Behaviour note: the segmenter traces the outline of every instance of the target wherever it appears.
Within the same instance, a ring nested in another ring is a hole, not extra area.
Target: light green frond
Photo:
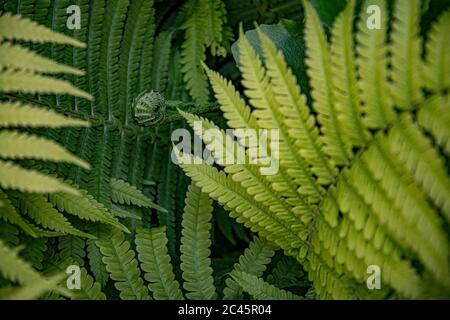
[[[248,292],[253,298],[260,300],[302,300],[303,298],[285,290],[276,287],[268,283],[261,278],[258,278],[257,276],[243,272],[237,272],[232,275],[233,279],[242,287],[244,291]]]
[[[289,254],[295,256],[300,253],[300,249],[305,245],[303,235],[291,231],[291,225],[282,220],[271,212],[269,208],[260,203],[255,202],[251,196],[247,194],[245,190],[228,176],[215,168],[204,163],[199,159],[195,159],[191,156],[190,158],[191,164],[180,164],[186,173],[196,184],[199,187],[213,199],[226,206],[226,209],[231,211],[230,216],[237,218],[238,222],[244,223],[246,227],[250,228],[255,232],[259,232],[260,235],[275,243],[282,248]]]
[[[228,127],[236,129],[251,128],[257,129],[256,119],[251,115],[251,109],[247,106],[245,101],[234,87],[232,83],[224,78],[218,73],[209,69],[203,64],[215,93],[215,96],[220,105],[220,108],[223,113],[223,115],[227,120]]]
[[[2,258],[0,261],[0,274],[7,279],[23,284],[29,284],[34,282],[43,280],[42,276],[30,265],[24,261],[18,256],[18,252],[17,248],[13,249],[8,247],[0,240],[0,254]]]
[[[288,128],[289,135],[295,142],[300,154],[307,162],[311,167],[311,171],[317,175],[321,184],[329,184],[337,172],[333,163],[328,160],[322,150],[322,142],[319,138],[319,133],[314,116],[310,113],[307,105],[305,96],[301,94],[297,81],[291,70],[287,65],[281,52],[277,50],[275,46],[264,33],[259,32],[267,68],[267,73],[270,78],[273,91],[278,102],[282,110],[280,110],[284,117],[283,122]]]
[[[281,172],[290,176],[285,178],[287,181],[294,177],[294,184],[299,187],[296,191],[305,196],[310,196],[309,200],[312,202],[317,201],[317,195],[322,192],[317,182],[313,179],[312,174],[306,163],[298,154],[295,150],[294,142],[290,137],[287,129],[283,122],[283,116],[280,112],[280,107],[276,100],[267,75],[261,61],[245,36],[242,29],[240,31],[239,49],[240,55],[240,69],[242,73],[243,79],[242,83],[246,89],[245,93],[254,109],[253,114],[260,128],[269,129],[277,129],[278,137],[272,139],[279,142],[279,148],[274,148],[274,150],[267,145],[269,153],[272,157],[280,159],[281,163]],[[259,30],[260,35],[263,33]]]
[[[270,263],[271,259],[275,253],[276,247],[266,240],[262,238],[254,238],[254,239],[249,246],[239,258],[239,262],[234,264],[233,272],[231,270],[230,276],[236,273],[241,272],[255,275],[257,277],[261,277],[263,273],[266,269],[266,265]],[[243,299],[242,288],[232,277],[225,279],[225,284],[226,286],[223,291],[225,300]]]
[[[434,92],[447,89],[450,87],[450,43],[449,39],[450,27],[450,11],[447,11],[440,16],[437,22],[432,25],[431,30],[428,35],[428,40],[426,44],[426,64],[424,72],[424,78],[427,88]]]
[[[33,52],[25,48],[7,43],[2,43],[0,46],[0,67],[4,67],[14,69],[22,69],[30,72],[53,73],[68,73],[76,75],[84,75],[84,72],[69,66],[64,65],[53,61],[44,57],[40,56]]]
[[[101,285],[97,282],[90,276],[85,268],[81,268],[80,277],[81,288],[75,292],[73,299],[78,300],[106,300],[106,296],[101,290]]]
[[[401,120],[398,125],[391,130],[390,139],[391,150],[395,153],[413,176],[420,186],[423,192],[425,192],[442,211],[449,222],[450,220],[450,178],[447,173],[448,171],[443,160],[428,138],[422,133],[416,124],[412,123],[410,117],[405,115]]]
[[[390,88],[388,84],[388,56],[387,58],[388,47],[386,43],[388,20],[388,13],[385,0],[366,0],[363,5],[361,15],[357,25],[358,31],[356,35],[357,45],[356,49],[358,54],[357,60],[358,74],[359,72],[358,86],[360,90],[360,96],[364,113],[364,122],[368,127],[373,129],[386,127],[395,117],[395,113],[393,109],[393,103],[389,92]],[[377,22],[368,19],[374,19],[372,16],[374,12],[369,10],[374,8],[379,8],[380,12],[380,24],[379,29],[369,24]]]
[[[167,240],[165,227],[164,227],[146,229],[142,228],[137,229],[136,238],[136,249],[138,253],[138,258],[141,263],[141,269],[145,272],[144,276],[146,280],[150,282],[149,288],[153,293],[153,297],[157,300],[182,300],[183,296],[179,284],[174,275],[170,257],[167,248]]]
[[[334,91],[336,110],[338,114],[338,119],[339,127],[342,128],[343,139],[350,142],[352,147],[356,146],[358,147],[363,146],[370,136],[362,120],[360,106],[361,102],[359,96],[356,72],[356,63],[354,53],[353,26],[355,0],[352,0],[338,17],[334,24],[332,31],[331,54],[331,62],[333,74]]]
[[[318,114],[318,121],[321,126],[322,138],[324,146],[324,151],[339,165],[345,164],[352,154],[349,146],[344,139],[342,130],[338,118],[335,93],[333,89],[334,84],[329,45],[327,41],[317,13],[308,1],[303,1],[306,14],[305,34],[306,44],[306,64],[308,68],[307,73],[310,77],[311,93],[314,101],[313,108]]]
[[[0,217],[5,221],[18,226],[24,231],[28,234],[33,237],[37,237],[37,235],[29,224],[29,223],[24,220],[21,215],[17,212],[15,207],[11,203],[6,194],[0,190],[0,200],[2,203],[0,206]]]
[[[19,194],[19,202],[21,210],[43,227],[65,234],[70,234],[87,238],[95,238],[95,237],[87,233],[81,231],[73,227],[63,215],[55,209],[53,207],[51,203],[49,203],[44,195],[34,194]]]
[[[7,298],[9,300],[34,300],[39,298],[44,293],[51,290],[57,290],[62,291],[56,286],[67,276],[64,274],[59,274],[47,279],[37,280],[31,283],[29,283],[11,293]],[[70,296],[72,294],[67,290],[63,290],[66,296]]]
[[[394,21],[392,27],[390,50],[391,58],[391,72],[390,77],[392,80],[391,93],[395,106],[404,110],[409,110],[414,108],[415,104],[422,100],[422,95],[421,88],[423,84],[422,77],[415,76],[419,72],[420,75],[423,71],[423,67],[421,59],[422,43],[419,37],[420,31],[420,18],[421,0],[396,0],[394,10]]]
[[[89,127],[89,122],[76,119],[72,119],[59,114],[52,110],[26,105],[19,102],[7,103],[9,102],[0,103],[0,127],[45,127],[54,128],[76,126]]]
[[[8,70],[0,72],[0,87],[3,92],[12,92],[21,91],[27,93],[40,93],[63,94],[68,94],[90,100],[94,98],[90,94],[78,89],[66,81],[24,71],[14,71]]]
[[[21,191],[30,192],[42,193],[65,192],[78,195],[79,191],[66,184],[65,184],[54,178],[34,170],[28,170],[10,162],[0,160],[0,186],[7,189],[17,189]]]
[[[163,212],[167,212],[167,210],[161,207],[154,203],[151,199],[146,196],[139,190],[137,188],[122,180],[118,179],[111,178],[111,194],[113,202],[121,204],[135,205],[141,207],[158,209],[156,210]]]
[[[126,300],[149,300],[148,291],[141,277],[134,251],[130,248],[130,244],[125,238],[122,232],[118,230],[113,230],[107,237],[103,237],[96,242],[103,256],[103,262],[106,266],[106,268],[110,275],[111,279],[115,281],[115,288],[120,291],[120,298]]]
[[[384,145],[383,139],[379,138],[368,151],[363,154],[362,158],[357,160],[353,163],[349,178],[359,193],[370,206],[378,218],[380,224],[384,225],[391,236],[402,245],[410,248],[416,252],[422,263],[438,277],[444,280],[448,275],[448,263],[445,257],[448,253],[448,247],[439,225],[440,225],[435,213],[429,206],[417,188],[412,182],[412,177],[405,173],[400,163],[392,155]],[[399,144],[390,138],[389,146],[394,146]],[[389,177],[389,179],[382,179],[382,177]]]
[[[83,48],[85,44],[77,40],[55,32],[28,19],[17,15],[12,15],[10,12],[0,15],[0,40],[6,39],[7,40],[22,40],[35,42],[39,43],[48,42],[71,45]]]
[[[180,250],[181,252],[181,268],[183,275],[184,282],[183,287],[189,292],[185,295],[190,299],[195,300],[206,300],[215,299],[217,295],[215,291],[214,280],[212,275],[213,271],[211,267],[210,252],[209,248],[211,244],[210,235],[212,212],[212,202],[207,194],[203,193],[201,189],[191,184],[186,195],[185,205],[182,223],[182,233]]]
[[[444,96],[437,96],[430,99],[424,103],[418,113],[418,124],[431,133],[438,144],[443,150],[446,155],[450,157],[450,115],[447,110],[450,110],[450,95],[446,95]]]
[[[128,228],[122,224],[108,212],[104,205],[96,201],[87,191],[77,188],[82,196],[71,195],[73,194],[57,192],[59,193],[53,193],[49,195],[49,199],[52,204],[62,212],[64,211],[70,214],[77,216],[82,219],[95,222],[99,222],[109,224],[126,232],[129,232]]]
[[[75,164],[83,168],[88,170],[90,169],[90,165],[72,154],[59,144],[47,139],[25,133],[20,133],[16,131],[0,131],[0,155],[2,158],[17,159],[23,159],[27,158],[59,162],[67,162]]]

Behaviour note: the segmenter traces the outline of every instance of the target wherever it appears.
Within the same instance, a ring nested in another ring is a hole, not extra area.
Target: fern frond
[[[206,38],[206,45],[210,47],[212,55],[225,56],[226,54],[226,49],[222,46],[224,25],[227,19],[225,5],[222,0],[212,0],[208,1],[207,14],[208,20]]]
[[[212,212],[212,203],[207,194],[202,193],[201,189],[191,184],[188,189],[185,202],[185,208],[183,213],[181,247],[180,246],[181,256],[181,268],[183,275],[184,282],[183,287],[189,292],[185,295],[190,299],[195,300],[203,299],[207,300],[216,298],[214,282],[212,275],[211,261],[209,257],[210,253],[209,247],[211,244],[210,235]]]
[[[205,132],[211,129],[220,136],[214,136],[212,141],[204,141],[207,147],[215,157],[218,164],[225,166],[225,172],[230,174],[233,180],[240,184],[246,189],[248,194],[254,197],[256,201],[261,202],[271,210],[274,215],[278,215],[280,219],[285,220],[287,224],[291,225],[293,231],[299,233],[305,230],[305,226],[312,218],[312,214],[309,209],[307,204],[299,200],[295,201],[289,200],[284,202],[282,197],[286,194],[272,187],[268,180],[259,172],[257,166],[244,164],[236,164],[228,165],[231,157],[231,163],[237,163],[236,159],[240,158],[239,152],[245,157],[245,153],[240,146],[211,122],[199,117],[180,111],[194,129],[194,132],[198,135],[202,134],[198,131],[199,127],[194,124],[200,121],[202,125],[201,129]],[[290,205],[295,208],[290,208]]]
[[[140,55],[139,72],[139,92],[143,92],[143,91],[148,89],[150,85],[152,70],[152,66],[153,56],[152,52],[154,48],[155,22],[156,18],[155,13],[155,9],[151,14],[150,18],[147,23],[147,27]]]
[[[188,3],[192,6],[192,16],[185,22],[184,26],[186,30],[185,35],[185,39],[182,45],[182,56],[181,58],[183,77],[190,94],[195,101],[199,103],[207,103],[208,97],[207,80],[200,63],[201,61],[205,61],[206,56],[205,51],[205,39],[207,32],[207,6],[209,1],[201,0],[192,0]]]
[[[362,120],[360,106],[361,102],[358,93],[356,70],[356,63],[354,55],[353,28],[353,19],[354,15],[355,1],[352,0],[337,18],[332,29],[331,56],[331,61],[333,76],[335,104],[338,115],[338,122],[339,126],[342,130],[343,140],[348,141],[352,147],[356,146],[361,147],[367,142],[370,136]]]
[[[5,193],[0,190],[0,202],[1,200],[0,209],[0,217],[7,222],[14,224],[20,227],[28,234],[33,237],[37,237],[36,233],[33,230],[30,226],[22,217],[16,210],[10,201]]]
[[[175,166],[171,161],[169,151],[165,147],[162,152],[163,156],[162,160],[162,164],[159,168],[159,174],[158,172],[159,181],[157,189],[157,196],[158,202],[168,211],[165,213],[161,212],[157,212],[158,220],[159,224],[166,227],[166,233],[168,240],[168,246],[169,254],[174,258],[177,256],[176,251],[176,244],[177,240],[176,235],[176,217],[175,213],[176,207],[176,200],[175,196],[177,192],[176,185],[177,172]]]
[[[357,43],[356,49],[358,54],[357,60],[358,72],[360,76],[358,80],[358,84],[360,91],[360,97],[362,101],[362,108],[364,112],[364,121],[367,127],[374,129],[386,127],[386,125],[392,122],[395,117],[395,113],[393,109],[393,103],[389,93],[390,88],[388,84],[388,63],[387,56],[388,48],[386,44],[388,20],[388,13],[385,0],[368,0],[363,4],[361,16],[357,24],[358,30],[356,35]],[[372,5],[377,6],[380,10],[380,29],[369,29],[367,23],[369,16],[367,9]]]
[[[160,32],[157,38],[155,39],[152,64],[151,83],[151,88],[156,91],[160,92],[164,92],[166,88],[167,84],[168,76],[169,60],[171,48],[171,43],[173,35],[173,31],[171,30]]]
[[[139,0],[137,1],[131,1],[123,37],[123,41],[121,45],[120,51],[120,100],[121,102],[119,115],[125,119],[125,125],[132,119],[131,105],[132,101],[139,93],[139,72],[140,54],[145,41],[145,34],[147,30],[147,24],[151,24],[154,12],[153,5],[153,0]]]
[[[55,209],[53,207],[47,200],[45,196],[37,194],[19,194],[19,203],[22,211],[30,216],[31,218],[44,227],[65,234],[70,234],[87,238],[96,238],[91,235],[74,228],[62,214]]]
[[[186,173],[196,184],[199,187],[213,199],[226,206],[227,210],[231,211],[230,215],[249,228],[283,248],[291,255],[296,256],[300,253],[300,248],[304,247],[304,237],[296,232],[292,232],[291,226],[272,213],[267,207],[254,201],[252,197],[248,195],[246,191],[223,172],[202,162],[201,160],[190,157],[192,163],[197,160],[196,164],[180,164]]]
[[[142,220],[142,217],[138,216],[137,214],[133,213],[130,211],[122,208],[118,206],[113,204],[110,209],[111,214],[116,217],[123,218],[127,218],[139,220]]]
[[[399,158],[409,171],[413,175],[423,191],[429,196],[438,207],[440,207],[448,221],[450,221],[450,179],[447,173],[448,172],[443,161],[429,139],[422,133],[416,124],[411,121],[410,117],[405,115],[400,121],[398,125],[391,130],[390,137],[391,141],[390,145],[392,150]]]
[[[90,94],[78,89],[66,81],[55,79],[51,77],[40,75],[25,71],[4,70],[0,72],[0,86],[2,91],[7,92],[11,92],[22,91],[26,93],[41,93],[64,94],[68,94],[90,100],[94,98]]]
[[[215,96],[220,105],[221,110],[224,116],[227,120],[228,127],[237,129],[242,128],[257,128],[256,120],[251,113],[251,109],[247,106],[245,101],[236,90],[231,82],[227,80],[218,73],[211,70],[204,64],[203,64],[208,76],[215,94]]]
[[[85,169],[90,169],[89,164],[75,156],[58,144],[50,140],[33,135],[22,133],[15,131],[0,131],[0,155],[2,158],[17,159],[23,159],[27,158],[51,161],[60,162],[68,162],[79,166]]]
[[[343,139],[343,133],[338,118],[335,93],[333,89],[333,74],[331,66],[331,58],[329,52],[329,46],[318,16],[311,4],[307,1],[303,1],[306,14],[305,36],[306,42],[306,64],[308,68],[307,73],[310,78],[310,82],[312,90],[312,96],[314,101],[313,108],[318,114],[318,121],[321,125],[322,138],[324,146],[324,151],[335,160],[338,165],[344,164],[351,156],[350,146]]]
[[[96,242],[103,256],[103,261],[110,275],[111,279],[115,281],[115,286],[120,292],[120,298],[126,300],[130,299],[139,300],[144,300],[149,299],[148,292],[140,275],[140,271],[138,267],[138,263],[135,258],[135,253],[130,247],[129,242],[124,237],[123,233],[119,230],[115,230],[110,233],[108,238],[102,238]]]
[[[328,160],[322,150],[322,143],[319,138],[319,134],[314,116],[310,114],[306,101],[306,97],[300,93],[296,78],[288,67],[281,52],[277,50],[275,46],[262,31],[259,34],[261,41],[267,68],[267,72],[276,98],[281,107],[281,111],[284,116],[284,123],[288,128],[289,135],[295,142],[300,154],[312,168],[311,171],[318,176],[319,183],[324,184],[330,183],[333,178],[337,173],[333,163]]]
[[[255,237],[249,246],[239,258],[239,262],[234,265],[233,271],[230,272],[230,276],[236,273],[243,272],[254,275],[257,277],[261,277],[266,269],[266,265],[270,263],[271,259],[275,253],[276,247],[264,239]],[[236,281],[231,278],[227,278],[225,281],[226,286],[223,291],[225,301],[226,300],[243,299],[242,288]]]
[[[390,77],[392,80],[391,92],[394,103],[398,108],[405,110],[412,109],[416,103],[420,102],[422,98],[421,88],[423,83],[422,77],[415,77],[416,71],[423,72],[423,67],[421,59],[422,43],[419,37],[420,31],[419,25],[421,4],[421,0],[396,0],[394,10],[394,21],[392,27],[390,51],[391,57],[391,72]]]
[[[278,262],[274,268],[271,273],[267,278],[267,282],[276,286],[282,289],[287,287],[296,286],[300,287],[308,285],[307,281],[302,281],[300,280],[305,274],[298,262],[298,261],[290,257],[282,257]]]
[[[38,25],[37,23],[26,18],[20,17],[7,12],[0,16],[0,39],[13,40],[19,40],[30,41],[39,43],[48,42],[71,45],[79,47],[85,47],[85,44],[77,40],[55,32],[43,26]]]
[[[303,298],[285,290],[276,287],[268,283],[261,278],[258,278],[257,276],[243,272],[237,272],[232,275],[233,279],[242,287],[244,291],[248,292],[253,298],[260,300],[302,300]]]
[[[90,2],[89,8],[89,17],[87,27],[87,38],[86,65],[85,69],[89,71],[86,77],[87,86],[91,94],[97,98],[100,96],[99,89],[100,91],[100,62],[102,45],[101,47],[103,33],[102,26],[104,20],[105,6],[106,0],[97,0]],[[95,101],[90,101],[90,114],[92,115],[100,113],[98,109],[101,104]]]
[[[17,282],[21,284],[30,284],[34,282],[39,282],[45,279],[30,265],[19,257],[17,249],[12,249],[7,246],[0,240],[0,252],[2,259],[0,259],[0,272],[2,276],[9,280]],[[52,287],[48,288],[51,289]]]
[[[104,263],[103,264],[102,257],[103,257],[99,247],[96,245],[96,241],[88,238],[86,247],[87,251],[87,255],[89,262],[89,266],[96,281],[103,287],[105,286],[109,278],[109,275]],[[98,238],[102,238],[103,236],[101,227],[97,227],[97,230],[100,230],[100,232],[93,232],[93,230],[90,230],[91,234],[95,235]]]
[[[443,150],[446,155],[450,157],[450,115],[446,111],[450,109],[450,98],[449,94],[444,96],[437,96],[429,99],[419,111],[417,120],[418,124],[424,128],[433,135],[434,139]]]
[[[112,0],[106,2],[106,6],[103,24],[103,35],[101,45],[99,72],[100,72],[99,102],[101,115],[109,120],[113,120],[113,116],[118,117],[120,114],[119,101],[120,103],[120,81],[119,70],[120,66],[119,61],[120,48],[122,41],[123,30],[126,20],[126,15],[129,5],[129,0]]]
[[[85,241],[81,238],[69,235],[70,236],[64,236],[59,238],[58,250],[60,250],[59,255],[62,260],[69,258],[80,267],[84,266],[84,258],[86,254],[84,249],[85,247]]]
[[[424,78],[427,88],[435,92],[442,90],[448,89],[450,86],[450,43],[448,40],[448,34],[450,31],[450,11],[447,11],[439,17],[438,21],[433,24],[428,35],[428,40],[426,46],[426,63],[424,73]]]
[[[2,102],[0,105],[0,127],[43,127],[56,128],[72,126],[76,126],[89,127],[89,122],[76,119],[72,119],[61,115],[52,110],[35,107],[17,102],[10,103],[6,102]]]
[[[25,70],[29,72],[56,73],[68,73],[76,75],[84,75],[84,72],[72,67],[61,64],[54,61],[38,55],[25,48],[7,43],[2,43],[0,46],[0,56],[2,57],[0,60],[0,67]]]
[[[106,296],[101,290],[101,285],[97,282],[90,276],[85,268],[81,268],[80,278],[81,286],[80,290],[77,290],[73,298],[77,300],[106,300]]]
[[[25,246],[23,250],[21,250],[20,255],[22,257],[27,261],[35,268],[39,270],[42,270],[46,261],[43,259],[47,258],[48,246],[47,247],[48,238],[45,237],[35,238],[27,236],[22,236],[21,239],[23,245]]]
[[[82,219],[95,222],[99,222],[109,224],[126,232],[130,231],[116,219],[112,217],[104,205],[98,202],[89,194],[84,190],[78,189],[82,196],[77,196],[66,193],[53,193],[49,195],[50,202],[61,211],[64,211],[70,214],[75,215]]]
[[[168,211],[154,203],[139,190],[135,187],[122,180],[111,178],[111,194],[113,202],[121,204],[135,205],[140,207],[157,209],[159,211],[164,212]]]
[[[39,298],[42,294],[54,288],[58,288],[57,285],[67,276],[64,274],[60,274],[44,280],[37,281],[27,284],[11,293],[7,298],[10,300],[31,300]],[[66,290],[63,290],[66,296],[70,297],[70,292]]]
[[[138,254],[138,258],[141,263],[141,269],[145,272],[144,276],[146,280],[150,282],[149,288],[153,293],[153,297],[157,300],[182,300],[183,296],[179,284],[174,275],[167,248],[167,240],[165,227],[161,227],[157,228],[149,228],[151,229],[138,228],[135,241]]]
[[[279,153],[274,150],[269,151],[274,152],[273,157],[280,159],[282,167],[286,167],[286,173],[294,179],[296,185],[300,186],[297,191],[304,196],[310,196],[310,202],[317,201],[317,196],[323,192],[313,177],[305,161],[294,150],[294,142],[289,136],[287,128],[283,123],[283,117],[279,110],[279,106],[276,100],[272,89],[269,84],[269,80],[265,70],[259,58],[241,29],[240,31],[241,37],[239,42],[240,60],[240,67],[243,77],[242,83],[246,88],[245,92],[252,106],[256,109],[253,113],[259,126],[266,129],[279,129]],[[281,171],[285,170],[281,167]],[[259,31],[260,35],[263,32]]]
[[[11,162],[0,160],[0,186],[7,189],[17,189],[21,191],[30,192],[42,193],[65,192],[76,195],[79,195],[79,191],[72,187],[59,181],[57,179],[41,173],[37,171],[25,169]]]

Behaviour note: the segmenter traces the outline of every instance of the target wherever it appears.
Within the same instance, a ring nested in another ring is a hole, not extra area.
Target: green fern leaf
[[[254,275],[257,277],[261,277],[266,269],[266,265],[270,263],[271,259],[275,252],[275,247],[266,240],[259,238],[254,238],[249,246],[239,258],[239,262],[234,265],[233,271],[229,272],[231,277],[236,273],[243,272]],[[227,278],[225,282],[226,286],[223,291],[225,300],[230,300],[243,299],[242,288],[236,281],[231,278]]]
[[[395,117],[395,113],[393,109],[393,103],[389,93],[390,88],[388,84],[388,63],[387,54],[388,48],[386,44],[388,17],[388,13],[385,0],[366,0],[362,8],[362,13],[357,25],[359,30],[356,35],[357,43],[356,49],[358,54],[357,62],[360,78],[358,81],[358,86],[361,92],[362,109],[364,113],[364,121],[368,128],[382,128],[393,121]],[[368,29],[367,22],[371,15],[366,11],[372,5],[378,6],[380,10],[380,29]]]
[[[0,39],[12,40],[16,39],[19,40],[30,41],[39,43],[48,42],[71,45],[81,47],[85,47],[85,44],[71,38],[55,32],[28,19],[13,15],[10,13],[5,13],[0,16]]]
[[[324,151],[340,165],[345,163],[351,157],[351,152],[348,143],[343,142],[343,134],[338,119],[338,114],[336,108],[336,98],[333,89],[333,73],[331,67],[331,59],[329,51],[329,46],[318,16],[316,12],[308,1],[303,1],[306,14],[305,36],[307,48],[306,52],[307,56],[306,63],[308,70],[307,72],[311,80],[312,94],[314,101],[313,109],[318,113],[318,122],[321,124],[322,138],[324,145]]]
[[[63,116],[51,110],[31,106],[22,104],[18,101],[13,103],[0,103],[0,127],[44,127],[55,128],[73,126],[78,126],[89,127],[89,122],[76,119],[71,119]]]
[[[79,230],[73,227],[62,214],[52,207],[52,206],[43,195],[35,194],[19,194],[20,206],[22,211],[30,216],[31,218],[44,227],[59,232],[66,234],[70,234],[87,238],[95,238],[95,237]]]
[[[149,298],[147,289],[144,285],[143,279],[141,278],[140,273],[134,252],[130,249],[130,245],[121,231],[116,230],[109,234],[108,238],[102,238],[96,242],[103,256],[103,261],[110,275],[111,279],[115,281],[115,286],[120,292],[120,298],[126,300],[130,299],[139,300],[145,300]]]
[[[81,286],[80,290],[76,292],[73,299],[80,300],[106,300],[106,296],[101,290],[101,285],[97,282],[90,276],[85,268],[81,268],[80,277]]]
[[[27,192],[45,193],[60,192],[65,192],[76,195],[79,195],[79,191],[72,187],[59,181],[55,178],[49,176],[38,172],[34,170],[28,170],[21,167],[10,162],[0,161],[0,186],[4,188],[15,189]]]
[[[138,258],[141,262],[141,267],[145,274],[144,276],[146,280],[150,282],[149,288],[153,293],[153,297],[158,300],[183,300],[183,295],[173,272],[167,248],[167,240],[165,227],[158,227],[160,228],[142,229],[144,228],[137,229],[136,239],[136,243],[138,254]]]
[[[64,94],[69,94],[90,100],[94,98],[91,95],[73,86],[68,82],[61,80],[57,80],[53,78],[24,71],[15,71],[8,70],[0,72],[0,87],[3,92],[11,92],[22,91],[26,93],[41,93]]]
[[[192,0],[188,3],[192,8],[192,16],[185,22],[184,27],[186,31],[181,54],[182,71],[184,75],[184,80],[191,96],[197,103],[206,103],[208,100],[207,80],[202,68],[200,61],[204,61],[206,57],[205,52],[205,41],[207,29],[207,6],[209,1],[201,0]]]
[[[395,105],[402,109],[409,109],[413,108],[415,104],[421,101],[422,97],[421,87],[423,77],[414,77],[415,71],[423,72],[423,65],[421,59],[422,43],[419,37],[420,30],[419,25],[421,0],[398,0],[395,2],[393,27],[390,50],[391,56],[391,78],[393,82],[391,90],[392,97]]]
[[[67,162],[75,164],[88,170],[90,167],[88,163],[76,157],[61,146],[50,140],[32,135],[15,131],[2,131],[0,134],[0,154],[1,158],[18,159],[30,158],[35,159],[59,162]]]
[[[424,72],[424,78],[427,88],[433,91],[438,91],[448,89],[450,86],[450,45],[448,39],[448,33],[450,30],[450,11],[447,11],[439,17],[438,21],[434,23],[428,36],[428,41],[426,45],[427,52],[426,55],[426,64]]]
[[[276,287],[266,282],[262,279],[254,275],[243,272],[235,272],[232,276],[235,281],[247,292],[256,299],[261,300],[302,300],[303,298],[292,293]]]
[[[14,224],[22,228],[25,232],[33,237],[37,237],[36,233],[33,230],[30,226],[29,223],[24,220],[20,214],[18,214],[15,208],[10,201],[5,193],[0,190],[0,199],[2,203],[0,206],[0,217],[7,222]]]
[[[186,197],[182,225],[183,225],[180,252],[181,250],[181,268],[183,275],[184,282],[183,287],[189,292],[185,295],[190,299],[206,299],[214,299],[216,296],[214,281],[212,274],[211,262],[209,257],[210,253],[209,247],[211,243],[210,236],[212,206],[212,202],[206,194],[202,193],[200,189],[194,185],[190,185]]]
[[[167,210],[157,205],[147,197],[139,190],[135,187],[122,180],[112,178],[111,182],[112,200],[117,203],[122,204],[132,204],[141,207],[158,209],[156,210],[163,212],[167,212]]]
[[[40,56],[28,50],[28,49],[13,45],[9,43],[0,44],[0,55],[2,58],[0,61],[0,66],[8,68],[25,70],[31,72],[56,73],[68,73],[76,75],[84,75],[84,72],[74,68],[60,64],[49,59]]]
[[[77,196],[66,193],[53,193],[49,195],[50,202],[61,211],[64,211],[70,214],[75,215],[82,219],[97,222],[106,223],[121,229],[126,232],[130,231],[116,219],[112,217],[104,206],[96,200],[84,190],[78,189],[82,196]]]

